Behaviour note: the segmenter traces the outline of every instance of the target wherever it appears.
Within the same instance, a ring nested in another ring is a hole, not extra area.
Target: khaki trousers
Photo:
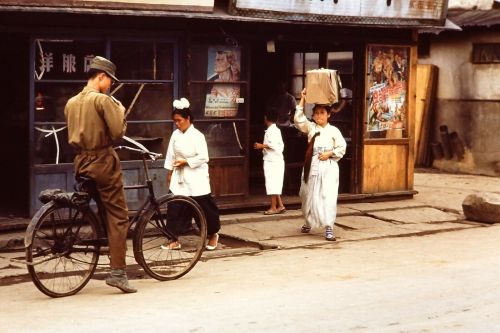
[[[128,227],[128,212],[123,185],[122,172],[119,158],[114,150],[110,147],[92,152],[82,152],[75,157],[74,163],[76,175],[89,177],[96,181],[98,191],[105,210],[107,232],[109,241],[110,255],[110,264],[112,269],[124,269],[126,265],[125,259],[127,247],[126,243]]]

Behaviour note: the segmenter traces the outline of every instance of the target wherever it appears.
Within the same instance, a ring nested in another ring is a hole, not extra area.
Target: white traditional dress
[[[271,124],[265,132],[263,144],[269,146],[269,148],[263,148],[263,166],[264,170],[266,191],[267,195],[281,195],[282,191],[284,175],[284,160],[283,155],[284,145],[280,130],[275,124]]]
[[[169,188],[171,192],[177,195],[196,196],[201,196],[211,193],[208,162],[209,158],[206,140],[204,135],[191,124],[188,129],[184,132],[177,129],[173,132],[169,142],[164,167],[169,170],[173,170],[173,172]],[[185,159],[188,164],[181,168],[174,167],[173,162],[177,159]]]
[[[333,227],[336,218],[339,177],[339,172],[338,161],[344,156],[346,149],[346,141],[337,127],[328,124],[324,127],[319,126],[315,123],[307,119],[303,111],[303,107],[297,106],[294,118],[294,122],[297,128],[302,132],[308,134],[308,143],[316,133],[321,133],[315,139],[311,164],[308,181],[304,183],[303,172],[299,194],[302,204],[302,211],[308,227],[324,227],[328,226]],[[319,161],[319,154],[325,151],[333,151],[333,156],[329,159],[325,161]]]
[[[164,167],[169,170],[174,170],[171,179],[169,189],[173,194],[189,196],[195,200],[201,207],[205,214],[207,222],[207,233],[211,235],[219,231],[220,227],[219,211],[214,199],[211,195],[208,164],[209,158],[206,140],[204,135],[191,124],[184,133],[178,129],[173,132],[170,139],[166,155]],[[169,226],[174,233],[182,230],[183,223],[184,219],[191,221],[190,215],[178,207],[170,207],[168,212],[169,216]],[[173,164],[176,159],[185,159],[188,164],[181,168],[174,167]],[[170,225],[170,221],[177,222]]]

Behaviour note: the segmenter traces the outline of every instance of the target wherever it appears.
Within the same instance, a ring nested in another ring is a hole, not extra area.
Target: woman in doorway
[[[304,112],[306,89],[301,92],[301,99],[294,115],[294,123],[300,131],[308,135],[308,146],[306,153],[299,194],[302,204],[302,211],[306,222],[301,229],[301,233],[309,233],[312,227],[325,227],[325,240],[335,241],[336,239],[333,233],[333,228],[336,217],[339,179],[339,171],[338,162],[346,152],[346,142],[339,129],[328,123],[332,106],[315,104],[313,108],[313,123],[307,119]]]
[[[206,250],[214,250],[218,244],[220,224],[219,213],[218,208],[211,194],[208,163],[209,159],[207,145],[205,137],[201,132],[194,127],[192,114],[189,108],[190,105],[188,99],[182,98],[179,100],[174,100],[173,107],[172,118],[177,128],[172,134],[169,143],[166,155],[164,167],[168,170],[167,181],[170,190],[173,194],[189,196],[195,200],[204,211],[207,221],[208,242],[206,246]],[[177,240],[162,246],[171,249],[180,249],[181,245]]]

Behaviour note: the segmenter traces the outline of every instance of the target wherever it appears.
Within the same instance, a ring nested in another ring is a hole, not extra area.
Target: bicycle
[[[105,222],[104,211],[93,181],[88,178],[79,177],[75,185],[76,192],[64,192],[60,190],[50,190],[42,191],[40,198],[44,204],[33,217],[27,229],[25,237],[26,257],[25,263],[34,284],[41,292],[51,297],[61,297],[76,294],[88,283],[97,268],[100,254],[106,253],[105,248],[108,244]],[[145,189],[149,191],[148,197],[143,203],[130,222],[129,233],[133,225],[133,252],[136,261],[149,276],[161,281],[177,279],[188,273],[196,264],[200,258],[204,249],[207,236],[207,229],[205,216],[199,205],[191,197],[169,194],[156,198],[146,159],[156,160],[162,154],[156,154],[137,144],[141,149],[124,146],[115,149],[125,149],[141,153],[146,179],[144,184],[125,186],[125,190],[136,189]],[[168,244],[178,240],[182,247],[171,248]],[[97,214],[91,204],[92,198],[97,207]],[[174,212],[182,211],[182,218]]]

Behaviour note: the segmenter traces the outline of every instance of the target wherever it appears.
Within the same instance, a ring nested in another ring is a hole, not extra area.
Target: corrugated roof
[[[496,25],[500,25],[500,9],[482,10],[472,10],[450,9],[448,12],[447,18],[456,24],[461,27],[478,26],[485,26],[487,27]]]

